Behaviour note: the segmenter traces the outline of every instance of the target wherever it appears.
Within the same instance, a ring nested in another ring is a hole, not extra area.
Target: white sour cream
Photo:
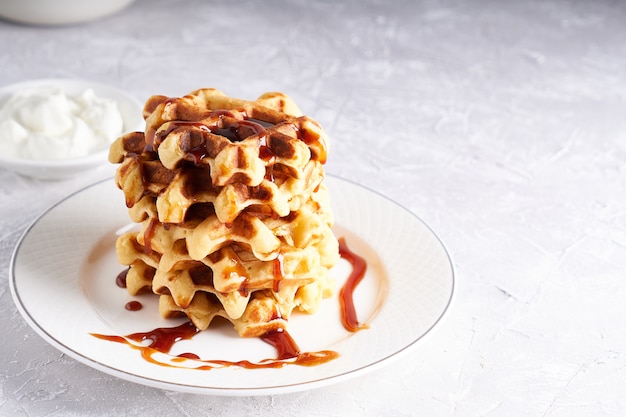
[[[78,96],[68,96],[59,87],[48,86],[29,89],[14,93],[0,109],[0,155],[10,157],[38,160],[63,159],[84,156],[107,147],[119,136],[123,133],[123,119],[115,101],[95,96],[94,90],[88,89]]]

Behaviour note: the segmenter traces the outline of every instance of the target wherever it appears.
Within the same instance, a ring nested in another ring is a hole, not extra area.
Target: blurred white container
[[[0,17],[9,20],[25,24],[42,25],[64,25],[80,23],[89,21],[110,15],[119,11],[131,4],[135,0],[0,0]]]

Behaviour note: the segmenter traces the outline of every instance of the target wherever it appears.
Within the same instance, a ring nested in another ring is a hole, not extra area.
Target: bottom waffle
[[[315,312],[322,298],[328,297],[333,291],[333,285],[332,280],[326,279],[302,286],[285,285],[277,292],[270,290],[260,290],[253,293],[247,303],[244,311],[240,317],[236,319],[226,313],[221,302],[215,295],[208,292],[197,292],[189,305],[185,308],[180,307],[170,295],[161,295],[159,299],[159,312],[164,318],[188,317],[197,328],[202,330],[207,329],[216,317],[222,317],[230,321],[239,335],[243,337],[258,337],[270,332],[280,330],[286,330],[288,319],[294,309],[308,313]]]

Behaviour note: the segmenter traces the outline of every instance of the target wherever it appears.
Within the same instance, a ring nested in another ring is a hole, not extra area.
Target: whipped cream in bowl
[[[0,167],[12,170],[23,175],[43,179],[59,179],[73,176],[80,172],[107,164],[108,147],[119,136],[130,131],[143,130],[142,105],[136,98],[121,90],[111,86],[80,80],[50,79],[23,82],[0,88]]]

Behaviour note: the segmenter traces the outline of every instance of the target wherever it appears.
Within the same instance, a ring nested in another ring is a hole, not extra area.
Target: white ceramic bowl
[[[119,11],[128,6],[134,0],[0,0],[0,17],[20,23],[40,25],[60,25],[75,24],[90,21],[110,15]]]
[[[53,85],[58,87],[69,96],[75,96],[90,88],[100,97],[115,100],[123,119],[123,126],[124,132],[143,131],[145,124],[142,115],[143,105],[137,98],[122,90],[112,86],[82,80],[66,79],[40,79],[13,84],[0,88],[0,108],[15,92],[27,89]],[[84,157],[49,160],[33,160],[0,155],[0,167],[11,170],[26,176],[42,179],[58,179],[71,177],[81,172],[95,168],[108,163],[108,146]]]

